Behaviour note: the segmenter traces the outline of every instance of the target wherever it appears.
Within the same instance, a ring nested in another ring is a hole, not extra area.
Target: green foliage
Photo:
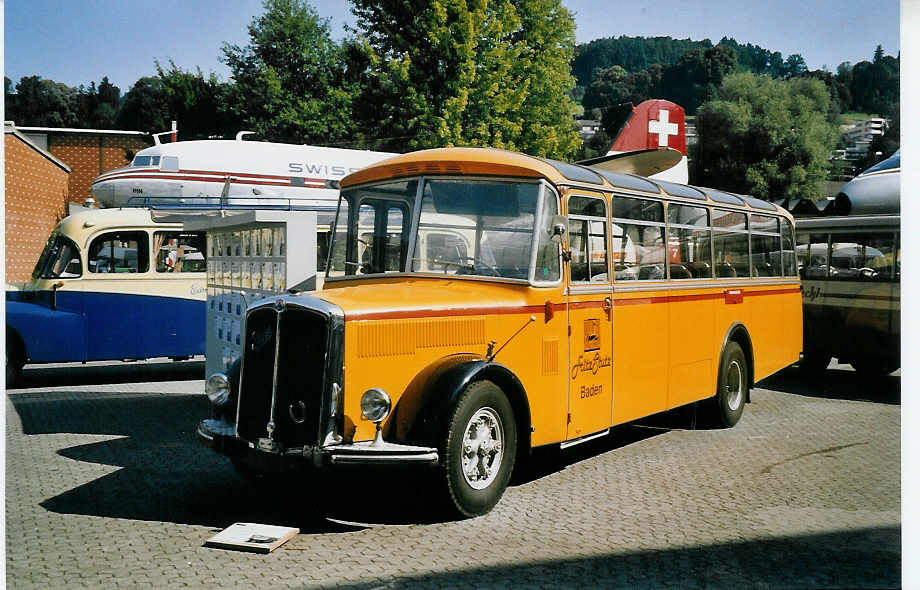
[[[852,109],[870,112],[878,112],[884,117],[892,117],[896,115],[899,102],[900,84],[900,59],[883,54],[881,46],[877,46],[873,62],[863,61],[856,64],[849,73],[851,77],[852,99]]]
[[[364,139],[369,148],[402,151],[452,145],[486,145],[521,151],[543,156],[563,157],[574,152],[579,140],[571,122],[575,106],[568,94],[575,84],[567,68],[574,48],[574,20],[558,0],[353,0],[362,52],[351,59],[353,63],[360,57],[366,65],[354,111],[357,127],[374,130],[375,136]]]
[[[575,154],[574,161],[581,161],[606,155],[614,140],[602,130],[594,134],[584,141],[582,145]]]
[[[767,199],[791,198],[816,199],[821,198],[828,165],[828,155],[836,142],[836,132],[826,117],[831,99],[825,85],[817,79],[797,78],[785,81],[747,73],[728,75],[719,92],[719,99],[702,105],[696,117],[698,144],[692,182],[706,186],[714,186]]]
[[[654,65],[645,70],[630,73],[620,65],[598,71],[584,95],[583,103],[586,109],[605,109],[619,104],[630,103],[637,104],[649,98],[661,98],[671,100],[683,106],[687,112],[692,114],[703,101],[713,99],[725,76],[736,69],[737,63],[733,49],[721,45],[704,49],[688,49],[676,63],[666,66]],[[608,133],[616,133],[611,129],[607,129]]]
[[[14,95],[9,92],[11,84],[6,87],[5,105],[6,119],[13,120],[20,126],[76,127],[80,124],[80,94],[78,90],[61,83],[36,76],[23,77],[16,85]]]
[[[591,84],[599,71],[618,65],[630,73],[647,70],[656,65],[663,68],[677,63],[689,52],[704,52],[715,47],[708,39],[697,41],[667,37],[633,37],[622,36],[594,40],[576,47],[572,70],[579,86],[586,87]],[[780,77],[784,76],[786,64],[781,53],[775,53],[751,43],[740,44],[733,38],[723,37],[716,46],[735,53],[738,70],[759,73],[769,73]]]
[[[157,133],[169,129],[171,121],[167,106],[167,96],[161,80],[157,77],[143,77],[136,82],[125,96],[124,102],[118,115],[117,124],[120,129],[138,130],[150,133]]]
[[[710,40],[694,41],[687,39],[674,39],[670,37],[657,37],[651,38],[621,36],[594,40],[586,44],[576,46],[574,59],[572,63],[572,72],[580,86],[587,86],[592,82],[596,71],[606,69],[617,65],[629,72],[644,70],[655,64],[662,65],[674,64],[689,50],[699,49],[704,50],[712,47]]]
[[[201,139],[233,136],[241,124],[232,111],[225,106],[227,98],[231,92],[229,84],[219,82],[216,75],[212,74],[206,79],[199,68],[195,73],[182,70],[171,59],[167,70],[159,62],[155,62],[160,83],[165,95],[166,105],[170,120],[176,120],[183,140]]]
[[[224,44],[222,61],[230,68],[234,82],[226,94],[229,115],[241,121],[244,126],[269,140],[294,143],[333,144],[349,135],[350,107],[353,90],[345,78],[343,48],[331,40],[327,19],[322,19],[311,6],[302,0],[264,0],[264,15],[253,20],[249,27],[250,44],[245,47]]]

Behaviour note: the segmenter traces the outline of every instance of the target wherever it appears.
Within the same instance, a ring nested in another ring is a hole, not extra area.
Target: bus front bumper
[[[319,467],[334,465],[384,465],[391,464],[436,466],[438,462],[438,452],[436,448],[397,444],[380,441],[366,441],[354,443],[338,443],[315,447],[307,446],[282,449],[270,441],[259,441],[258,445],[235,436],[235,424],[215,419],[205,419],[198,424],[197,433],[199,442],[219,453],[238,458],[255,467],[262,463],[268,472],[279,469],[314,466]]]

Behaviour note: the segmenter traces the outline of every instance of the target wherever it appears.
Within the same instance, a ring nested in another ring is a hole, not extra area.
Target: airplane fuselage
[[[338,180],[352,172],[393,155],[389,153],[287,144],[234,140],[200,140],[155,145],[138,152],[130,166],[106,172],[95,179],[91,187],[92,196],[104,207],[145,206],[156,204],[218,204],[230,202],[236,204],[286,204],[302,208],[335,208],[338,197]]]

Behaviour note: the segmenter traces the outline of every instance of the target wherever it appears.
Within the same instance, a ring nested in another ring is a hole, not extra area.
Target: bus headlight
[[[205,391],[212,404],[219,407],[228,402],[230,391],[230,382],[228,377],[222,373],[215,373],[208,378],[205,385]]]
[[[378,424],[384,420],[389,415],[391,408],[391,400],[387,393],[381,389],[377,388],[373,388],[366,391],[362,396],[360,404],[363,416],[370,421]]]

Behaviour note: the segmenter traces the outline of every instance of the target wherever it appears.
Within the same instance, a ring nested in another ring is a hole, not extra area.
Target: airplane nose
[[[92,186],[91,193],[98,203],[102,206],[111,206],[115,199],[115,188],[114,183],[108,182],[101,182]]]

